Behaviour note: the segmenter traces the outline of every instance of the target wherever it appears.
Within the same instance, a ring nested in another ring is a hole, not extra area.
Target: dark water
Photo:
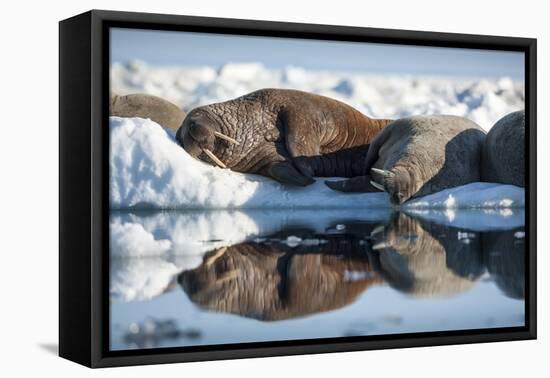
[[[519,326],[524,325],[524,288],[525,284],[523,211],[490,212],[482,211],[427,212],[421,217],[383,211],[352,210],[275,212],[212,211],[208,212],[111,213],[111,346],[113,350],[156,347],[199,345],[297,339]]]

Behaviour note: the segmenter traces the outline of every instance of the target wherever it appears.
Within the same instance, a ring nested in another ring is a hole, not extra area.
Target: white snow
[[[111,242],[110,247],[112,257],[149,256],[153,256],[162,255],[172,247],[171,241],[166,239],[157,240],[139,224],[114,222],[110,224],[110,238]]]
[[[522,80],[515,81],[507,77],[488,79],[440,77],[405,75],[378,75],[359,73],[313,70],[292,66],[274,70],[258,62],[240,63],[228,63],[220,67],[208,66],[187,67],[183,66],[151,66],[139,61],[133,61],[125,65],[115,64],[111,65],[111,90],[118,94],[147,93],[159,96],[175,103],[187,111],[197,106],[228,100],[262,88],[286,88],[297,89],[333,97],[349,104],[368,115],[375,117],[398,118],[410,115],[429,114],[450,114],[464,116],[474,121],[487,130],[504,115],[524,108],[524,84]]]
[[[522,208],[491,209],[487,208],[452,210],[452,216],[449,218],[449,209],[413,209],[405,209],[404,212],[414,217],[420,218],[440,224],[457,228],[476,231],[506,230],[524,226],[525,222],[525,210]]]
[[[416,210],[428,208],[437,209],[480,209],[511,208],[522,208],[525,204],[525,200],[524,189],[516,186],[491,183],[478,182],[469,184],[462,186],[448,189],[419,198],[411,200],[404,204],[404,209],[409,210]]]
[[[518,231],[514,233],[514,238],[518,239],[522,239],[525,238],[525,232],[519,231]]]

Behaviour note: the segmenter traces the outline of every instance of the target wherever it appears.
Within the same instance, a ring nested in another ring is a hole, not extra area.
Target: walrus
[[[327,181],[326,184],[332,189],[345,192],[367,192],[378,190],[388,192],[392,204],[399,205],[410,199],[422,196],[449,188],[480,181],[481,173],[481,155],[486,134],[477,124],[465,118],[447,115],[433,115],[431,116],[415,116],[398,119],[385,127],[372,142],[364,160],[363,175],[340,181]]]
[[[178,282],[193,303],[202,308],[210,311],[230,313],[265,321],[274,321],[294,318],[337,309],[352,303],[367,289],[382,282],[372,270],[369,261],[362,250],[359,238],[348,240],[341,237],[327,236],[326,243],[318,245],[304,245],[292,248],[283,243],[270,241],[265,243],[247,242],[209,252],[199,267],[182,272],[178,277]]]
[[[484,145],[482,163],[482,175],[483,181],[506,184],[510,184],[522,187],[525,187],[525,112],[522,110],[507,115],[500,119],[491,129],[488,133]]]
[[[525,226],[510,230],[486,232],[482,234],[481,240],[487,269],[491,277],[502,292],[508,297],[516,299],[525,299]]]
[[[276,89],[262,89],[228,101],[199,107],[189,112],[176,134],[176,140],[191,155],[201,160],[229,168],[237,172],[254,173],[266,176],[288,185],[305,186],[314,182],[313,177],[353,177],[361,173],[361,163],[371,142],[381,129],[392,121],[385,119],[371,119],[352,107],[339,101],[326,97],[296,90]]]
[[[394,214],[393,218],[385,227],[375,230],[371,236],[371,250],[375,251],[371,257],[374,268],[391,287],[404,293],[418,297],[450,296],[458,294],[472,287],[485,271],[479,233],[468,232],[470,238],[467,244],[452,234],[452,229],[435,223],[418,220],[401,212]],[[455,229],[457,233],[462,230]]]
[[[121,96],[111,93],[109,114],[110,116],[127,117],[137,117],[150,119],[165,128],[176,132],[181,125],[186,115],[187,114],[176,105],[168,101],[156,96],[143,94],[133,94]]]

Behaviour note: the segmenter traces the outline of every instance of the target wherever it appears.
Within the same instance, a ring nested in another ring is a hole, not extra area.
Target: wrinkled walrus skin
[[[345,181],[327,182],[327,185],[333,189],[346,192],[358,192],[371,191],[371,182],[388,193],[393,204],[399,205],[412,198],[419,197],[449,188],[480,181],[481,175],[481,157],[483,145],[486,136],[484,131],[475,123],[465,118],[454,116],[435,115],[431,116],[414,116],[396,120],[383,129],[372,142],[365,160],[363,175]]]
[[[184,111],[174,104],[161,98],[155,96],[143,94],[133,94],[122,96],[111,94],[109,116],[128,117],[138,117],[152,120],[165,128],[173,131],[177,131],[181,125],[186,115]]]
[[[229,168],[237,172],[261,174],[288,185],[306,186],[314,182],[313,176],[332,177],[353,177],[361,172],[361,163],[370,143],[382,128],[390,122],[389,120],[374,120],[364,115],[350,106],[331,98],[295,90],[271,89],[262,89],[232,100],[196,108],[189,113],[176,135],[177,142],[191,155],[212,164],[212,160],[203,151],[207,148]],[[216,137],[215,130],[238,141],[238,145]]]
[[[525,187],[525,112],[524,110],[511,113],[502,118],[492,127],[487,136],[484,146],[482,168],[483,181],[505,184],[510,184],[522,187]]]

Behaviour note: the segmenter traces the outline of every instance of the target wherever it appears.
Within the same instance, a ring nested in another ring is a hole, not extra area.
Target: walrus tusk
[[[224,246],[216,251],[213,255],[208,257],[205,262],[206,267],[207,267],[211,266],[214,262],[226,252],[227,248],[228,247]]]
[[[224,169],[228,167],[219,159],[208,149],[203,149],[203,152],[211,159],[220,167]]]
[[[371,168],[371,171],[375,173],[383,176],[384,177],[390,177],[394,176],[394,172],[393,174],[391,171],[379,169],[377,168]]]
[[[391,244],[387,242],[379,242],[371,247],[372,250],[379,250],[391,247]]]
[[[385,192],[386,191],[384,187],[382,185],[371,180],[370,179],[370,184],[376,188],[380,190]]]
[[[214,135],[218,137],[236,145],[237,145],[241,144],[235,139],[228,136],[217,131],[214,131]]]

